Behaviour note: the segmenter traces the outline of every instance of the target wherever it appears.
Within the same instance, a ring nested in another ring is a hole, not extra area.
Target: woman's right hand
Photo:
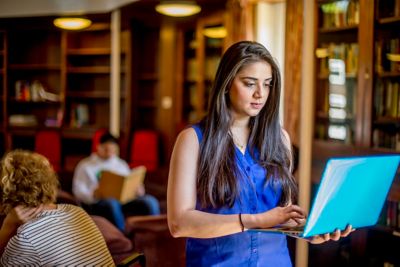
[[[6,217],[4,221],[4,225],[11,228],[18,228],[19,226],[36,217],[38,213],[39,213],[43,210],[43,206],[41,205],[37,207],[25,207],[20,205],[13,208],[8,212]]]
[[[249,228],[269,228],[273,227],[277,225],[290,225],[295,226],[304,224],[306,218],[306,214],[303,209],[296,205],[290,205],[281,207],[279,206],[272,209],[268,211],[256,215],[256,225],[253,227],[250,226]]]

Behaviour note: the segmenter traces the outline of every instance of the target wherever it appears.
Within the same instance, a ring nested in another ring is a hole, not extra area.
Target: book
[[[98,194],[100,198],[114,198],[118,200],[123,204],[133,200],[137,197],[137,192],[139,187],[143,184],[146,172],[146,166],[137,166],[131,170],[130,174],[126,176],[120,175],[110,171],[103,171],[101,172],[98,190]]]

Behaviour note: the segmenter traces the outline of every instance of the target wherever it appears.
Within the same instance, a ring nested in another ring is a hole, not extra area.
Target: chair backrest
[[[55,171],[57,172],[61,170],[61,140],[60,133],[57,131],[45,130],[41,130],[36,133],[35,140],[35,152],[36,152],[46,157],[52,165]]]
[[[141,165],[144,165],[148,171],[155,171],[158,167],[158,161],[159,157],[158,148],[158,136],[156,132],[151,130],[139,130],[134,132],[131,142],[130,153],[130,159],[129,164],[131,168]]]
[[[93,136],[92,141],[92,145],[91,152],[96,152],[98,144],[99,144],[101,136],[108,131],[106,128],[99,128],[101,129],[97,129]]]

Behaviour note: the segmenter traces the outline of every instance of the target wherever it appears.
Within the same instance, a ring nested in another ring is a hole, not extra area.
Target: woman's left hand
[[[335,232],[331,233],[328,233],[320,235],[318,235],[305,239],[309,242],[313,244],[321,244],[326,242],[330,240],[337,241],[341,238],[344,237],[348,236],[351,232],[355,231],[355,229],[353,229],[351,225],[348,225],[344,231],[340,231],[338,228]]]

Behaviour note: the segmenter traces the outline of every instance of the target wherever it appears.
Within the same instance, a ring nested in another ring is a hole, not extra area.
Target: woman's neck
[[[57,209],[57,204],[53,203],[48,203],[50,204],[43,204],[43,210],[52,210]]]
[[[244,155],[246,148],[248,142],[249,134],[249,126],[248,128],[249,119],[242,119],[240,120],[234,120],[233,124],[231,125],[230,130],[233,141],[235,144]]]

